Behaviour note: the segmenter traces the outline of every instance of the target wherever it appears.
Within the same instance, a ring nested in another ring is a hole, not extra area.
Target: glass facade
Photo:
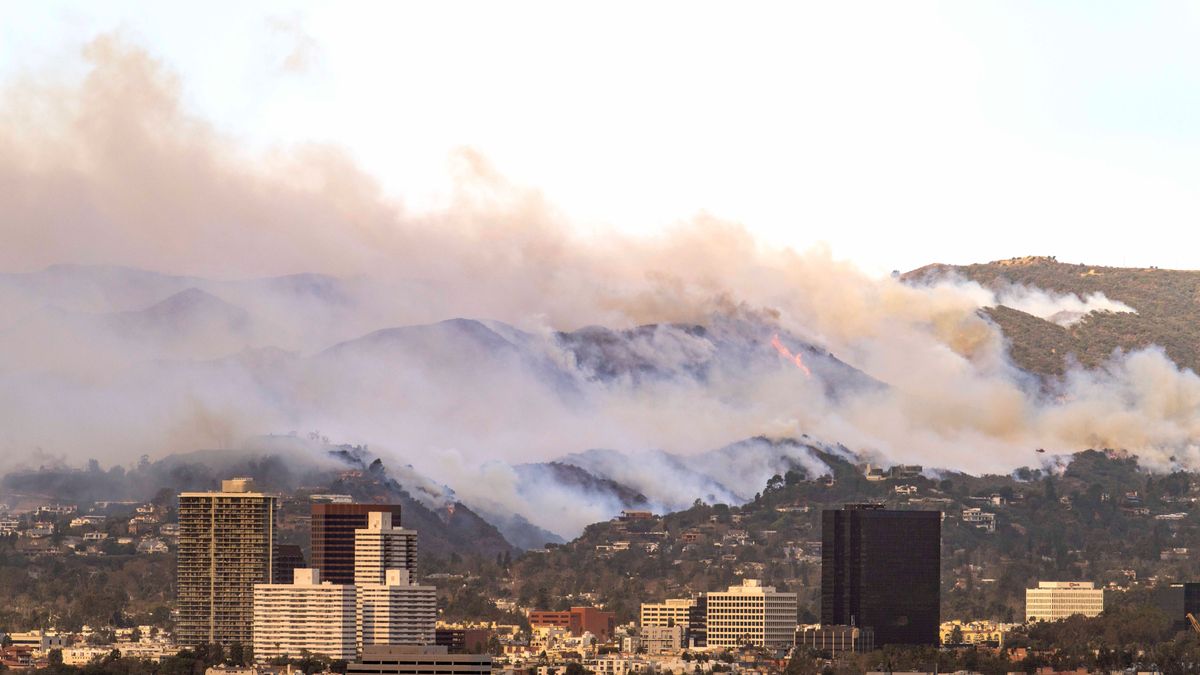
[[[355,580],[355,531],[367,527],[369,514],[373,512],[391,512],[393,524],[401,523],[401,506],[385,504],[313,504],[311,512],[312,567],[320,570],[322,579],[337,584],[353,584]],[[415,556],[409,569],[415,570]]]
[[[890,644],[937,645],[939,640],[940,609],[941,513],[937,511],[907,511],[887,510],[874,505],[849,505],[841,510],[823,511],[821,617],[822,625],[849,625],[872,629],[878,646]]]

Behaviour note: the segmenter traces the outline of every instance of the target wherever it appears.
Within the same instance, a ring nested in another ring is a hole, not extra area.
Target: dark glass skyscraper
[[[939,640],[940,606],[940,511],[888,511],[878,505],[848,505],[842,510],[823,511],[821,620],[824,625],[852,625],[874,629],[876,644],[937,645]]]
[[[398,527],[401,520],[401,506],[388,504],[333,504],[319,503],[312,505],[311,518],[312,566],[321,571],[321,579],[336,584],[353,584],[355,580],[355,530],[367,528],[369,514],[373,512],[391,512],[394,525]],[[415,571],[415,553],[411,561],[410,571]]]

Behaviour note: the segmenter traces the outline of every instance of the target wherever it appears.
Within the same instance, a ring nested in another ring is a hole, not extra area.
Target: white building
[[[996,525],[996,516],[994,513],[986,512],[977,507],[964,509],[962,512],[962,518],[964,523],[972,525],[979,529],[983,529],[989,533],[994,533]]]
[[[354,660],[356,654],[355,631],[355,587],[321,582],[319,571],[314,569],[296,569],[294,573],[294,582],[287,584],[255,584],[254,590],[253,633],[253,652],[257,660],[264,661],[279,657],[302,658],[302,651],[327,656],[332,659]]]
[[[261,662],[281,656],[299,657],[302,650],[336,659],[352,660],[366,647],[377,645],[425,645],[433,643],[437,616],[435,587],[414,584],[409,573],[416,556],[416,532],[392,527],[390,512],[369,513],[367,528],[355,530],[355,585],[320,583],[318,570],[296,570],[293,584],[259,584],[254,587],[254,655]]]
[[[1040,581],[1037,588],[1026,590],[1026,621],[1052,621],[1066,618],[1078,614],[1088,617],[1098,616],[1104,609],[1104,590],[1096,588],[1093,582],[1052,582]]]
[[[693,599],[686,599],[675,598],[667,599],[661,603],[642,603],[640,613],[640,624],[643,628],[650,627],[687,626],[689,622],[689,613],[696,604]]]
[[[724,592],[710,592],[707,596],[707,646],[721,648],[733,648],[748,644],[759,646],[793,645],[797,623],[797,597],[795,593],[783,593],[770,586],[763,586],[758,579],[746,579],[741,586],[733,586]]]
[[[424,645],[433,643],[437,615],[435,587],[415,584],[411,582],[408,571],[403,569],[388,569],[385,574],[384,584],[356,584],[357,595],[356,633],[359,648],[374,645]]]
[[[391,513],[386,511],[368,513],[368,523],[366,528],[355,530],[355,567],[354,571],[355,585],[372,584],[384,584],[387,570],[400,570],[415,571],[417,551],[417,533],[413,530],[408,530],[393,526]]]

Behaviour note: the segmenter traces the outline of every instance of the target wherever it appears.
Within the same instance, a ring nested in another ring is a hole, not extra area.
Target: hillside
[[[934,264],[906,273],[902,278],[913,283],[955,274],[994,290],[1016,285],[1083,297],[1097,292],[1135,309],[1137,313],[1103,312],[1089,314],[1073,325],[1065,326],[1004,306],[986,310],[1011,342],[1012,358],[1020,367],[1042,375],[1061,375],[1072,357],[1087,368],[1099,365],[1115,350],[1130,350],[1155,345],[1161,346],[1176,364],[1196,371],[1200,371],[1200,287],[1200,271],[1167,270],[1155,268],[1121,268],[1062,263],[1051,257],[1030,257],[961,266]]]
[[[1200,576],[1200,555],[1189,547],[1200,534],[1197,475],[1181,473],[1155,477],[1139,470],[1135,459],[1098,451],[1078,452],[1060,475],[1022,468],[1013,476],[978,476],[941,472],[869,482],[859,468],[837,455],[812,448],[833,471],[835,479],[809,478],[799,466],[769,481],[760,494],[742,507],[700,504],[659,518],[596,523],[573,543],[525,554],[513,564],[511,577],[493,586],[481,579],[479,593],[508,597],[527,607],[556,607],[596,600],[618,611],[618,620],[633,620],[640,602],[720,588],[744,577],[761,577],[771,584],[800,593],[800,618],[811,622],[819,613],[821,510],[862,501],[880,502],[895,508],[944,511],[942,573],[944,618],[1019,619],[1023,614],[1025,588],[1040,579],[1089,580],[1128,588]],[[963,510],[971,507],[996,516],[994,533],[964,521]]]

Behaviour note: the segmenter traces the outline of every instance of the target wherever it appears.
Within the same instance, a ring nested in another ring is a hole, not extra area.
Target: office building
[[[312,567],[320,570],[322,579],[338,584],[353,584],[355,563],[355,531],[367,527],[369,512],[387,512],[391,514],[393,523],[398,525],[401,521],[401,506],[393,504],[316,503],[311,506],[311,545]],[[415,573],[415,550],[410,571]]]
[[[1200,618],[1200,582],[1187,582],[1185,583],[1173,583],[1163,587],[1156,588],[1154,592],[1155,605],[1166,615],[1171,619],[1176,630],[1188,629],[1187,613]]]
[[[374,645],[365,647],[359,661],[348,664],[347,675],[491,675],[492,656],[471,654],[450,654],[445,646],[405,646]]]
[[[648,627],[666,627],[678,625],[685,626],[689,624],[691,612],[697,601],[691,599],[667,599],[661,603],[642,603],[640,610],[640,624],[643,628]]]
[[[686,640],[690,648],[702,648],[707,646],[707,593],[698,593],[694,598],[694,605],[689,611],[689,625]]]
[[[385,583],[385,573],[389,570],[406,570],[411,577],[416,568],[417,534],[414,530],[407,530],[393,526],[393,513],[385,511],[367,513],[367,524],[362,528],[355,530],[354,547],[354,585]]]
[[[258,584],[254,586],[253,654],[260,663],[277,658],[301,658],[306,654],[323,655],[335,660],[352,660],[356,657],[355,587],[321,582],[318,569],[296,569],[293,583]]]
[[[573,607],[566,611],[552,611],[536,610],[529,612],[528,618],[532,628],[546,627],[557,627],[566,629],[572,636],[578,637],[586,633],[590,633],[603,643],[611,639],[615,629],[615,613],[600,610],[593,607]]]
[[[293,579],[294,570],[306,568],[303,552],[300,546],[288,544],[280,544],[275,547],[272,579],[274,583],[291,583]]]
[[[796,634],[796,646],[822,652],[828,652],[832,654],[847,652],[863,653],[873,651],[875,646],[873,629],[850,626],[823,625],[798,628]]]
[[[797,597],[795,593],[777,592],[774,587],[762,585],[759,579],[747,579],[739,586],[730,586],[726,592],[707,592],[706,640],[708,647],[733,648],[749,645],[764,647],[790,646],[794,644],[797,621]]]
[[[255,491],[250,479],[223,480],[221,492],[185,492],[179,496],[179,541],[177,559],[177,605],[176,640],[181,647],[191,647],[206,643],[250,645],[252,638],[254,584],[273,582],[277,497]]]
[[[1088,617],[1098,616],[1104,609],[1104,590],[1096,588],[1093,582],[1053,582],[1039,581],[1038,588],[1026,589],[1026,621],[1053,621],[1067,618],[1076,614]]]
[[[356,624],[357,642],[360,649],[373,645],[428,645],[434,642],[437,611],[435,587],[414,584],[411,580],[407,570],[386,570],[384,583],[355,585],[356,597]]]
[[[887,510],[878,505],[862,504],[822,512],[822,564],[821,625],[872,628],[876,645],[903,644],[937,646],[940,620],[940,549],[941,513],[937,511],[909,511]]]

